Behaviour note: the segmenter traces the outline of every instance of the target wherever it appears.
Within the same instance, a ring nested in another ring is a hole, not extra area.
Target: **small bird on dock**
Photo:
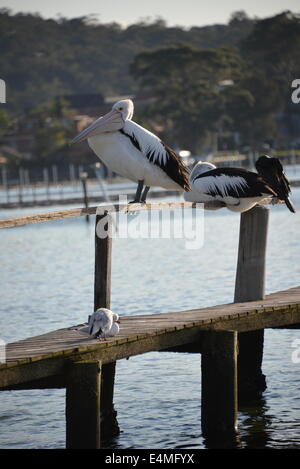
[[[278,197],[276,190],[259,174],[247,170],[242,168],[220,167],[218,168],[211,163],[199,161],[194,167],[190,175],[190,180],[191,192],[185,192],[184,197],[186,201],[199,202],[205,203],[214,201],[223,202],[229,210],[241,213],[250,209],[264,199],[269,198]]]
[[[106,308],[99,308],[90,316],[89,321],[89,334],[97,338],[106,340],[107,337],[111,337],[115,335],[119,332],[119,324],[118,326],[119,319],[119,315]]]
[[[70,143],[73,144],[87,139],[90,147],[103,162],[113,171],[120,175],[138,183],[135,197],[132,203],[145,203],[150,186],[157,186],[169,189],[190,191],[189,172],[187,167],[175,152],[155,135],[131,120],[133,116],[134,108],[133,102],[129,99],[124,99],[114,104],[111,111],[99,118],[76,136]]]
[[[283,167],[279,159],[275,157],[271,157],[267,155],[263,155],[258,158],[255,164],[256,169],[263,178],[275,191],[279,199],[284,201],[288,208],[292,213],[297,213],[289,197],[291,191],[289,182],[286,177],[284,172]]]

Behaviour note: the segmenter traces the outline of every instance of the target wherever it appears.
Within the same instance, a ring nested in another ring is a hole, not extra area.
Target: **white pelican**
[[[76,143],[87,139],[90,147],[103,162],[113,171],[120,175],[138,183],[136,194],[133,202],[145,202],[150,186],[158,186],[168,189],[189,190],[188,170],[178,155],[155,135],[131,120],[133,115],[134,107],[133,102],[129,99],[125,99],[114,104],[111,111],[98,119],[75,137],[70,143]]]
[[[286,177],[281,163],[278,158],[270,157],[266,155],[261,155],[258,159],[255,164],[255,166],[258,172],[264,179],[275,191],[279,199],[284,201],[287,206],[292,213],[297,213],[289,197],[290,191],[290,185]]]
[[[120,329],[119,324],[118,325],[119,320],[117,319],[115,319],[107,335],[108,337],[112,337],[118,334]],[[115,313],[114,313],[117,318],[118,318],[118,315]]]
[[[240,168],[223,167],[217,168],[210,163],[204,163],[200,161],[196,164],[191,173],[190,178],[191,192],[185,192],[184,197],[186,201],[201,202],[219,201],[225,203],[227,208],[232,211],[241,213],[250,209],[262,200],[266,198],[277,197],[276,191],[259,174]]]
[[[107,336],[112,336],[119,332],[119,326],[114,326],[114,323],[119,321],[119,317],[118,314],[114,313],[110,310],[105,308],[99,308],[90,316],[89,321],[89,334],[97,338],[99,337],[105,340]]]

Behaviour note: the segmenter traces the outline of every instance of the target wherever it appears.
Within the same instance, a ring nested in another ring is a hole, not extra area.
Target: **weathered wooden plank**
[[[139,317],[125,317],[121,319],[121,334],[114,338],[108,339],[106,343],[100,345],[103,346],[111,346],[112,343],[117,343],[124,337],[137,336],[160,330],[169,330],[175,327],[181,327],[185,328],[197,325],[200,327],[210,325],[214,329],[228,327],[229,321],[235,325],[236,330],[249,330],[257,328],[279,326],[291,324],[298,322],[298,303],[283,305],[275,310],[270,299],[274,296],[272,295],[264,301],[264,308],[257,308],[257,305],[261,306],[261,303],[255,302],[247,303],[248,307],[240,311],[237,305],[228,305],[229,314],[223,314],[226,309],[224,306],[220,307],[218,316],[214,314],[210,319],[210,314],[209,309],[203,309],[208,313],[204,316],[201,310],[195,310],[193,315],[189,312],[181,312],[180,315],[182,323],[178,322],[178,314],[173,323],[172,318],[168,313],[168,321],[164,322],[157,320],[153,320],[152,316],[144,316],[142,323]],[[34,346],[34,338],[7,345],[7,357],[10,361],[14,356],[19,355],[24,358],[29,355],[33,356],[42,355],[47,355],[48,350],[57,351],[61,351],[79,347],[99,345],[99,341],[90,339],[88,335],[81,333],[75,329],[62,329],[53,334],[51,333],[38,336],[38,346]],[[68,340],[64,340],[66,334],[72,335]],[[150,325],[147,324],[147,318],[149,319]],[[294,301],[298,301],[296,297]]]
[[[234,329],[238,331],[246,331],[269,327],[274,327],[300,323],[300,287],[283,292],[270,295],[263,301],[251,302],[242,304],[243,308],[233,304],[217,307],[191,311],[184,312],[176,313],[167,313],[168,320],[162,322],[155,319],[160,315],[149,315],[121,318],[121,334],[104,342],[90,338],[87,333],[83,334],[74,327],[60,330],[38,336],[39,346],[34,346],[35,337],[7,345],[7,356],[8,362],[0,365],[0,388],[11,386],[59,375],[65,373],[65,367],[70,360],[87,358],[101,360],[104,365],[126,357],[154,350],[163,350],[168,348],[181,346],[197,342],[200,338],[202,330],[223,330]],[[276,301],[283,296],[291,302],[277,308]],[[64,342],[64,334],[68,335],[68,340]],[[174,314],[175,321],[171,322]],[[210,318],[211,310],[214,314]],[[178,322],[180,316],[182,323]],[[219,315],[215,314],[219,309]]]
[[[88,347],[73,349],[64,354],[59,353],[43,357],[39,357],[39,360],[31,362],[30,360],[20,361],[20,366],[0,366],[0,389],[11,387],[15,384],[19,384],[51,376],[63,375],[70,360],[74,361],[89,360],[101,360],[103,364],[111,363],[117,360],[140,354],[188,343],[198,341],[201,334],[197,328],[191,328],[177,331],[164,332],[153,335],[147,334],[119,341],[117,345],[113,341],[111,348],[102,343]]]
[[[113,338],[109,338],[106,342],[100,342],[96,339],[91,339],[86,333],[85,335],[78,333],[75,328],[72,332],[74,337],[69,341],[64,341],[64,330],[60,330],[60,337],[54,338],[50,336],[49,340],[46,334],[44,340],[40,340],[38,347],[33,347],[31,338],[28,346],[26,340],[22,341],[21,346],[19,342],[7,345],[7,359],[11,361],[17,356],[23,358],[40,356],[46,358],[50,352],[62,353],[64,351],[95,347],[110,347],[118,344],[123,340],[127,341],[135,336],[142,337],[146,334],[150,334],[163,333],[169,331],[190,328],[196,326],[200,328],[224,329],[234,325],[235,330],[245,331],[259,328],[274,327],[291,324],[297,324],[299,321],[299,304],[283,305],[280,310],[274,310],[271,306],[264,308],[232,312],[228,315],[221,315],[205,320],[191,319],[187,318],[185,323],[170,322],[166,323],[159,323],[147,327],[147,323],[143,323],[143,327],[136,326],[131,319],[127,321],[125,317],[121,323],[124,332]],[[125,324],[129,322],[129,327]]]

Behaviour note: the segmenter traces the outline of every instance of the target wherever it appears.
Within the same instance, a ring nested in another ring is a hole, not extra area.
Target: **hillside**
[[[58,95],[86,93],[99,93],[106,95],[131,94],[137,90],[137,85],[129,72],[130,65],[137,54],[177,43],[185,43],[200,47],[214,48],[225,45],[236,46],[251,32],[254,22],[242,12],[235,13],[228,24],[219,24],[202,27],[193,27],[188,30],[178,27],[167,27],[166,23],[160,19],[147,24],[142,22],[131,25],[124,29],[118,23],[106,24],[96,23],[91,16],[68,20],[63,18],[46,20],[37,15],[25,14],[13,14],[4,8],[0,12],[0,72],[7,85],[7,110],[14,111],[38,105]]]

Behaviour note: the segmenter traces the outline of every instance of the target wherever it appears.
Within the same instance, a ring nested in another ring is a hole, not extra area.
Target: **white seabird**
[[[114,313],[110,310],[106,308],[99,308],[90,316],[89,321],[89,334],[97,338],[104,338],[104,340],[109,336],[115,336],[119,331],[119,325],[115,323],[119,321],[119,314]]]
[[[120,329],[118,322],[119,322],[119,318],[117,314],[115,312],[114,314],[117,319],[115,319],[107,335],[108,337],[112,337],[118,334]]]
[[[183,193],[186,201],[199,202],[205,203],[206,202],[216,201],[223,202],[229,210],[240,213],[248,210],[264,199],[269,198],[277,197],[277,193],[269,183],[260,175],[242,168],[220,167],[218,168],[210,163],[204,163],[200,161],[196,164],[191,173],[190,178],[190,184],[192,191]]]
[[[131,120],[134,110],[133,102],[129,99],[125,99],[114,104],[111,111],[98,119],[75,137],[70,143],[76,143],[87,139],[90,147],[103,162],[113,171],[120,175],[138,183],[134,201],[144,203],[150,187],[157,186],[169,189],[182,190],[190,190],[189,186],[188,169],[176,153],[155,135]]]

